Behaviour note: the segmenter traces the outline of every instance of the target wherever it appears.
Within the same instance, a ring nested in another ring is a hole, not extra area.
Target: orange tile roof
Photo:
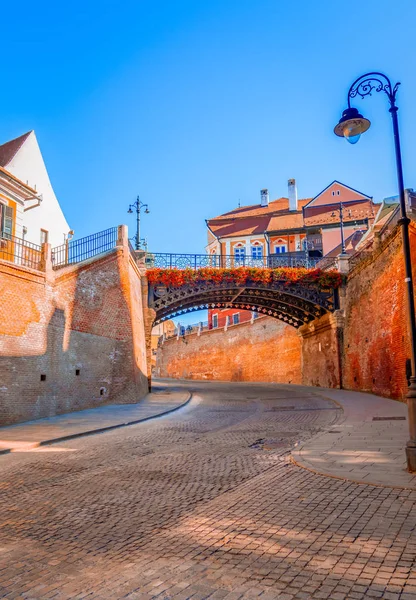
[[[278,199],[271,201],[268,206],[263,207],[259,204],[240,207],[211,219],[208,219],[208,222],[232,218],[234,219],[238,219],[255,216],[263,216],[270,215],[274,213],[289,210],[289,202],[288,198],[283,197]],[[309,202],[310,202],[311,198],[306,199],[298,199],[298,208],[300,209]]]
[[[339,209],[329,206],[322,205],[318,207],[307,209],[305,211],[304,223],[306,227],[333,224],[337,224],[340,222]],[[366,218],[373,219],[375,218],[378,207],[370,200],[366,200],[364,201],[355,203],[350,206],[344,204],[343,219],[345,223],[358,220],[362,220]]]
[[[207,220],[208,227],[214,234],[217,238],[224,237],[234,237],[250,235],[261,235],[267,232],[280,231],[303,228],[303,224],[302,207],[310,201],[310,199],[302,199],[298,200],[298,211],[289,211],[289,202],[288,198],[281,198],[270,202],[268,206],[263,207],[259,205],[254,205],[237,208],[229,212]]]

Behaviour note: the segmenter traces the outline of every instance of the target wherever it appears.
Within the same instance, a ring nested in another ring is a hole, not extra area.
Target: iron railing
[[[154,267],[159,268],[172,268],[183,269],[187,268],[196,269],[204,267],[223,268],[248,267],[268,268],[291,267],[296,267],[315,268],[318,262],[323,259],[317,257],[311,258],[301,252],[284,255],[270,255],[259,258],[245,257],[237,257],[233,255],[184,254],[154,253],[148,253],[146,260],[146,266],[150,268]]]
[[[4,234],[0,234],[0,259],[22,266],[28,267],[37,270],[41,270],[42,256],[42,247],[40,246],[8,234],[2,233]]]
[[[93,257],[116,247],[118,236],[118,227],[113,227],[101,232],[76,240],[70,240],[58,247],[52,248],[52,263],[54,269],[60,268],[70,264],[77,263]]]

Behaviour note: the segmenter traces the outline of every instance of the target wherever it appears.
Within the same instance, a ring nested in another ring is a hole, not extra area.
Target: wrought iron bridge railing
[[[98,233],[76,240],[70,240],[58,247],[52,248],[52,258],[53,268],[56,269],[91,258],[101,253],[103,253],[116,247],[118,238],[118,227],[113,227]]]
[[[31,268],[37,270],[41,270],[42,260],[42,247],[14,236],[4,233],[0,235],[0,259],[22,266]]]
[[[145,266],[149,268],[169,268],[183,269],[187,268],[196,269],[205,267],[220,268],[250,267],[267,268],[289,267],[320,268],[336,268],[336,259],[327,260],[320,257],[308,257],[305,253],[281,255],[269,255],[258,258],[246,257],[237,257],[233,255],[184,254],[176,253],[172,254],[166,253],[147,253],[145,261]]]

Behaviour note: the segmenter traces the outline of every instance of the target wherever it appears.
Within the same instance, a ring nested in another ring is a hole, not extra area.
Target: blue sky
[[[402,83],[399,100],[406,186],[416,188],[416,164],[413,150],[416,133],[416,119],[413,108],[416,96],[414,25],[416,21],[416,3],[410,0],[392,3],[386,0],[336,2],[329,0],[284,2],[280,0],[166,0],[42,2],[24,2],[2,6],[3,92],[0,96],[0,142],[32,129],[36,131],[53,184],[69,222],[78,238],[120,223],[128,223],[134,235],[134,220],[125,212],[138,193],[152,212],[143,218],[143,232],[152,251],[203,252],[206,241],[205,219],[242,205],[259,202],[259,189],[268,186],[272,199],[286,194],[287,178],[296,177],[300,197],[314,196],[335,178],[380,200],[397,192],[390,118],[385,97],[378,93],[358,104],[374,125],[355,147],[333,136],[332,130],[343,108],[351,80],[369,70],[381,70]]]

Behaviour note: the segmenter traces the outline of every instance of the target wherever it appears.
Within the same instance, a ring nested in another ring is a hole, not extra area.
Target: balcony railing
[[[239,257],[232,255],[185,254],[173,253],[175,254],[163,253],[148,253],[146,259],[146,266],[149,268],[168,268],[185,269],[187,268],[196,269],[204,267],[221,268],[251,267],[266,268],[293,267],[315,268],[318,262],[322,261],[322,258],[316,257],[310,258],[302,252],[297,253],[290,253],[278,255],[270,255],[257,258],[243,256]]]
[[[40,246],[8,234],[2,233],[4,234],[0,234],[0,259],[22,266],[31,268],[37,270],[41,270],[42,262],[42,247]]]
[[[118,228],[114,227],[104,231],[76,240],[71,240],[60,246],[52,249],[52,260],[53,268],[56,269],[72,264],[80,262],[112,249],[116,247],[118,236]]]

